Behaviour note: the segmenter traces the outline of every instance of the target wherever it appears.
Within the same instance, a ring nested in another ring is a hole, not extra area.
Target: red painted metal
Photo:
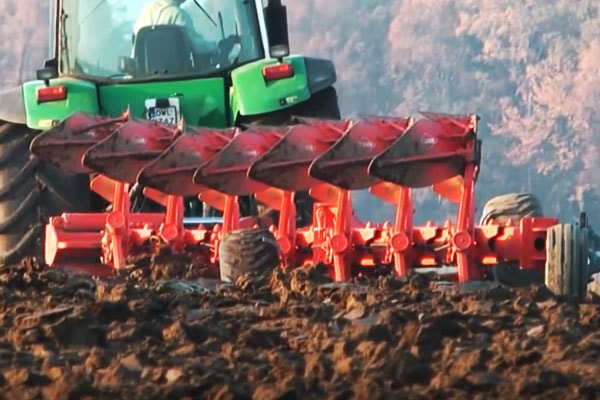
[[[193,179],[195,183],[229,195],[243,196],[267,190],[268,186],[250,178],[248,172],[251,165],[262,155],[280,141],[284,133],[281,129],[251,129],[240,132],[211,159],[196,170]]]
[[[327,260],[332,263],[337,281],[347,281],[351,275],[352,252],[354,247],[366,245],[364,231],[354,224],[352,218],[353,207],[351,201],[350,191],[368,188],[382,182],[376,177],[369,174],[367,168],[373,158],[386,149],[400,137],[414,121],[410,118],[396,119],[367,118],[352,125],[344,136],[324,153],[313,161],[310,170],[310,175],[337,188],[335,215],[333,219],[333,228],[323,237],[325,246],[330,249]],[[372,230],[367,226],[367,232],[371,235]],[[356,232],[360,241],[356,242],[357,237]]]
[[[30,144],[30,149],[32,153],[54,165],[60,166],[65,171],[71,173],[87,173],[94,172],[82,164],[83,155],[89,148],[107,137],[116,129],[129,119],[129,112],[127,111],[121,117],[113,119],[91,115],[84,113],[76,113],[54,127],[37,135]]]
[[[214,237],[213,245],[215,250],[211,258],[215,263],[218,256],[218,243],[221,237],[231,230],[245,226],[244,221],[240,221],[238,199],[237,197],[213,190],[206,186],[193,181],[197,170],[205,165],[217,155],[221,153],[240,132],[237,128],[218,129],[196,128],[178,136],[157,158],[142,167],[137,177],[137,182],[146,188],[145,195],[150,196],[148,189],[154,189],[154,198],[161,197],[178,196],[178,200],[186,196],[199,195],[200,199],[215,209],[222,211],[226,217],[223,225]],[[180,224],[177,230],[184,232]]]
[[[166,126],[150,121],[144,120],[130,119],[113,131],[109,136],[90,147],[84,154],[82,161],[83,165],[91,170],[121,182],[135,182],[140,170],[157,157],[163,153],[181,132],[181,128]]]
[[[40,136],[31,147],[35,153],[72,171],[101,173],[92,180],[91,188],[113,204],[110,213],[66,214],[51,218],[46,228],[46,262],[52,266],[76,259],[95,257],[113,268],[125,267],[128,257],[155,251],[157,244],[169,246],[176,254],[198,247],[209,249],[204,253],[209,263],[218,263],[218,245],[224,234],[233,229],[253,226],[255,219],[240,219],[238,197],[248,195],[280,212],[278,225],[270,227],[284,254],[283,266],[291,268],[308,263],[323,263],[330,266],[334,281],[345,281],[376,266],[389,266],[397,275],[405,276],[415,269],[454,265],[457,269],[456,279],[461,282],[482,278],[490,266],[509,261],[518,262],[522,268],[544,268],[546,230],[559,221],[555,218],[524,218],[518,224],[475,226],[474,187],[479,171],[481,142],[477,137],[477,117],[426,113],[424,119],[367,117],[356,120],[336,120],[300,119],[288,128],[255,126],[244,129],[224,129],[169,127],[148,121],[131,119],[127,114],[112,120],[77,114]],[[423,226],[413,226],[413,190],[427,187],[458,206],[456,218],[439,226],[430,221]],[[364,189],[397,209],[394,221],[381,224],[362,223],[353,214],[352,191]],[[211,228],[183,229],[183,196],[195,196],[223,212],[223,224]],[[165,206],[165,213],[131,213],[128,192],[130,185],[136,182],[144,187],[144,195]],[[312,226],[297,228],[294,192],[308,191],[315,200]]]
[[[162,243],[170,247],[173,253],[182,253],[189,247],[205,243],[212,246],[221,236],[221,228],[216,226],[211,232],[202,227],[187,231],[183,226],[183,197],[171,194],[153,193],[147,189],[144,193],[165,206],[165,213],[131,213],[130,208],[129,189],[143,168],[152,160],[163,153],[181,133],[182,127],[167,127],[148,121],[131,119],[126,112],[123,117],[113,120],[79,114],[74,115],[55,128],[40,135],[40,140],[32,147],[38,156],[59,165],[64,162],[67,168],[74,167],[72,158],[58,159],[56,149],[59,145],[63,154],[77,154],[83,169],[69,168],[78,172],[96,171],[101,173],[91,181],[91,189],[112,203],[111,211],[104,213],[78,214],[66,214],[50,218],[46,228],[46,261],[49,265],[69,261],[94,260],[115,269],[121,269],[126,266],[128,257],[156,252],[159,248],[155,243]]]
[[[288,128],[283,138],[262,155],[248,170],[248,177],[271,186],[287,191],[302,191],[323,183],[307,174],[310,166],[318,156],[324,153],[342,137],[351,123],[345,120],[337,121],[310,119],[303,119],[301,123]]]
[[[186,132],[174,140],[168,148],[154,160],[150,161],[139,173],[137,180],[142,186],[156,189],[166,193],[181,196],[192,196],[207,190],[207,187],[193,183],[193,178],[196,170],[210,160],[224,148],[238,132],[238,128],[218,129],[196,128]]]

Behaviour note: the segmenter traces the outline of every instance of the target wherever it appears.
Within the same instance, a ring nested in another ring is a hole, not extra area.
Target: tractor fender
[[[7,90],[0,91],[0,120],[3,121],[18,124],[25,124],[26,122],[25,112],[23,102],[23,95],[21,85]]]
[[[331,86],[337,79],[334,65],[330,60],[306,57],[299,55],[284,56],[282,61],[291,64],[294,71],[293,76],[269,82],[265,81],[262,73],[263,67],[277,63],[275,59],[263,59],[241,66],[231,72],[232,86],[230,97],[230,106],[233,120],[238,116],[248,116],[276,112],[293,107],[306,101],[315,93],[319,92]]]
[[[92,114],[99,114],[99,102],[96,84],[92,82],[71,77],[61,77],[52,80],[50,85],[53,86],[63,85],[67,90],[67,98],[60,100],[41,102],[37,102],[37,93],[38,89],[45,86],[44,82],[40,80],[27,81],[23,85],[23,101],[27,126],[32,129],[41,130],[45,130],[76,112],[84,112]]]
[[[308,57],[304,58],[307,77],[309,92],[313,94],[331,86],[336,82],[337,78],[335,66],[332,60]]]

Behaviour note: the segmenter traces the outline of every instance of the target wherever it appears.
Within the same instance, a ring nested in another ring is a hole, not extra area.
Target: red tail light
[[[294,74],[294,70],[292,65],[287,63],[282,63],[274,65],[264,67],[262,72],[264,78],[268,81],[277,80],[292,77]]]
[[[64,100],[67,98],[67,88],[64,86],[51,86],[47,87],[42,87],[37,90],[37,100],[39,103],[46,102]]]

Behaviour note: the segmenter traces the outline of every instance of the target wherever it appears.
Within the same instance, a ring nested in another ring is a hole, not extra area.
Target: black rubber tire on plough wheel
[[[480,224],[483,225],[491,221],[501,224],[505,224],[511,218],[513,223],[518,226],[520,219],[528,217],[543,217],[543,211],[540,200],[534,194],[528,193],[510,193],[491,198],[485,203],[480,220]],[[528,269],[520,269],[517,263],[501,263],[491,268],[496,282],[512,287],[519,286],[526,286],[534,284],[543,284],[544,280],[544,275],[543,271]]]
[[[219,260],[220,278],[222,281],[234,283],[240,277],[249,274],[256,274],[261,275],[270,274],[274,269],[279,267],[281,258],[281,250],[275,238],[271,232],[265,229],[259,228],[254,229],[239,229],[228,232],[224,237],[219,246]]]
[[[527,217],[543,217],[543,210],[540,201],[536,196],[530,193],[510,193],[491,198],[484,205],[480,222],[482,225],[492,220],[499,224],[504,224],[511,218],[514,224],[518,224],[520,219]]]
[[[587,291],[587,287],[590,276],[588,266],[588,238],[587,231],[574,224],[559,224],[547,229],[546,247],[545,282],[546,286],[556,295],[562,295],[579,299],[580,300],[586,297]]]
[[[74,212],[89,211],[90,204],[89,187],[89,177],[85,175],[67,175],[32,155],[29,150],[29,144],[38,132],[23,125],[0,121],[0,265],[7,265],[20,262],[24,257],[37,257],[39,262],[43,262],[43,245],[44,227],[50,216],[58,215],[64,212]]]
[[[253,116],[243,117],[237,122],[241,124],[251,125],[284,126],[294,123],[294,117],[301,117],[325,119],[337,120],[341,119],[341,113],[339,107],[337,93],[334,87],[329,87],[312,95],[308,100],[293,107],[276,112]],[[314,199],[305,191],[295,193],[295,200],[297,216],[297,227],[309,226],[312,222],[312,216]],[[268,216],[277,223],[278,213],[263,206],[259,206],[258,215]]]

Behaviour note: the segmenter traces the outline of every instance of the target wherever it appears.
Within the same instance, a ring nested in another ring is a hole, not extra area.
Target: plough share
[[[201,252],[213,266],[218,263],[220,242],[229,231],[256,226],[256,219],[247,217],[241,219],[238,202],[241,196],[253,195],[257,201],[279,212],[278,222],[269,228],[279,243],[282,255],[282,267],[291,268],[308,263],[320,263],[330,266],[332,278],[340,283],[375,266],[391,266],[395,274],[405,276],[417,267],[457,266],[457,281],[464,282],[482,278],[491,266],[507,261],[516,262],[523,268],[543,268],[546,257],[546,230],[559,222],[556,218],[524,218],[518,223],[475,225],[474,186],[479,172],[481,143],[477,136],[478,117],[425,113],[423,119],[375,117],[345,120],[298,119],[295,124],[284,127],[260,126],[221,129],[164,125],[151,121],[133,118],[126,112],[122,117],[111,119],[78,113],[38,136],[30,147],[37,156],[73,173],[91,173],[91,189],[112,204],[108,212],[64,214],[50,218],[46,227],[45,246],[46,263],[51,266],[86,262],[91,259],[106,270],[125,268],[128,257],[154,253],[162,246],[168,246],[173,253]],[[414,226],[412,190],[427,187],[458,206],[456,219],[439,226],[429,221],[423,226]],[[395,221],[381,224],[363,223],[353,214],[351,192],[364,189],[385,202],[395,205]],[[223,214],[222,222],[210,227],[202,225],[191,227],[184,225],[184,198],[194,196]],[[307,191],[315,200],[312,226],[297,227],[294,194],[300,191]],[[164,206],[165,212],[131,212],[129,190],[134,183],[142,187],[145,196]]]

